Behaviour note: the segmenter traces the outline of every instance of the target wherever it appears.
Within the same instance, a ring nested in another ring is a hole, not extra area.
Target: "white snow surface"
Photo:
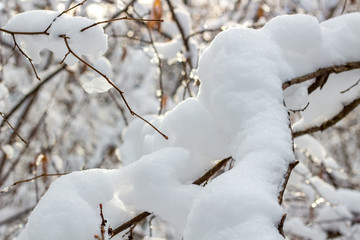
[[[138,120],[131,123],[124,136],[124,145],[120,148],[125,167],[114,171],[94,170],[73,173],[57,180],[42,199],[31,215],[25,228],[18,240],[73,239],[92,239],[94,234],[99,233],[100,218],[97,204],[104,203],[104,214],[112,227],[116,227],[135,214],[145,210],[153,213],[173,224],[180,235],[186,240],[249,239],[284,239],[277,230],[277,226],[284,212],[277,200],[289,163],[294,159],[287,111],[283,103],[282,83],[290,79],[313,71],[321,67],[358,60],[360,55],[360,13],[355,13],[336,18],[320,24],[312,17],[304,15],[276,17],[259,30],[236,28],[225,31],[218,35],[200,59],[198,72],[201,84],[198,96],[184,101],[163,116],[152,118],[152,123],[169,136],[167,142],[149,126]],[[190,183],[198,178],[218,160],[232,155],[235,160],[234,167],[211,181],[205,187],[195,186]],[[353,204],[349,201],[339,199],[345,204]]]

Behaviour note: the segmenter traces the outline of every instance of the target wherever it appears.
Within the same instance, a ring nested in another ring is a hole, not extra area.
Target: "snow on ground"
[[[358,60],[360,53],[360,13],[347,15],[319,24],[315,18],[303,15],[277,17],[270,21],[263,29],[257,30],[242,28],[234,28],[219,34],[201,58],[198,71],[201,84],[198,97],[184,101],[171,111],[160,117],[153,117],[152,122],[170,137],[167,142],[145,123],[136,120],[130,125],[125,134],[121,154],[126,166],[118,170],[93,170],[73,173],[61,178],[54,183],[30,216],[27,226],[21,234],[18,240],[67,239],[92,239],[93,235],[99,233],[100,218],[98,204],[103,202],[105,215],[111,226],[115,227],[141,211],[150,211],[171,223],[177,228],[179,236],[184,236],[184,240],[249,239],[284,239],[277,230],[277,226],[284,212],[278,203],[278,195],[289,164],[294,159],[287,111],[283,103],[282,83],[290,79],[313,71],[321,67]],[[195,186],[190,183],[200,176],[218,160],[232,155],[235,160],[234,168],[217,177],[204,187]],[[346,204],[351,204],[350,200],[342,200]]]

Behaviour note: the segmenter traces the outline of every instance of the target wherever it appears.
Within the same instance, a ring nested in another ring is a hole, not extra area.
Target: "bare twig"
[[[105,240],[105,229],[107,221],[107,220],[104,219],[103,211],[103,207],[101,203],[99,205],[100,211],[101,223],[100,228],[101,238],[97,235],[93,236],[95,237],[95,239],[101,240]]]
[[[150,41],[149,41],[153,49],[158,62],[159,76],[159,94],[156,96],[158,97],[160,101],[158,114],[160,115],[162,112],[164,105],[163,79],[162,78],[163,73],[162,70],[162,62],[158,51],[155,45],[152,33],[150,27],[146,24],[145,26],[148,32],[149,37]],[[135,10],[133,11],[137,14],[136,15],[140,17],[140,16]]]
[[[343,94],[348,91],[352,89],[354,87],[358,85],[360,81],[360,79],[358,79],[358,81],[354,84],[348,88],[340,92],[342,94]]]
[[[339,65],[320,69],[312,73],[286,81],[282,86],[283,90],[284,90],[292,85],[301,83],[311,79],[313,79],[323,75],[334,73],[340,73],[342,72],[360,68],[360,63],[359,61],[357,62],[350,62],[343,65]]]
[[[28,182],[35,180],[39,178],[55,176],[61,176],[69,174],[70,173],[55,173],[51,174],[44,174],[38,175],[28,179],[18,181],[9,186],[4,189],[0,191],[0,193],[8,192],[10,188],[15,187],[17,185]]]
[[[137,224],[144,219],[150,215],[152,214],[148,212],[142,212],[133,218],[123,224],[117,228],[112,231],[112,237],[113,237],[119,233],[132,226]]]
[[[304,107],[300,109],[295,110],[291,109],[288,110],[294,113],[297,112],[301,112],[306,110],[310,103],[311,102],[308,102],[305,107]]]
[[[281,219],[278,225],[278,230],[281,235],[285,238],[285,235],[283,230],[284,224],[287,214],[284,214]]]
[[[47,76],[47,77],[29,92],[13,107],[11,109],[8,114],[6,114],[8,120],[17,110],[18,110],[23,103],[37,92],[38,92],[40,88],[52,79],[63,70],[67,68],[66,67],[65,65],[58,68]],[[0,128],[4,125],[5,121],[4,121],[0,124]]]
[[[332,118],[322,123],[321,125],[312,127],[302,130],[297,131],[293,133],[293,138],[298,137],[307,134],[319,131],[322,131],[334,125],[342,119],[344,118],[354,109],[360,104],[360,98],[357,98],[347,105],[345,105],[341,111]]]
[[[41,80],[37,73],[37,72],[33,63],[33,61],[20,47],[17,43],[16,39],[14,34],[12,34],[12,36],[14,43],[15,47],[19,50],[22,55],[26,57],[24,58],[27,58],[29,62],[30,63],[32,68],[35,75],[38,80]]]
[[[163,20],[161,19],[149,19],[135,18],[131,18],[126,16],[124,17],[118,18],[102,21],[97,22],[86,27],[82,29],[81,28],[81,32],[85,31],[90,28],[91,28],[100,24],[109,23],[122,20],[143,21],[141,22],[163,22]]]
[[[119,109],[123,118],[125,125],[128,126],[128,121],[126,117],[125,112],[122,106],[120,106],[120,105],[117,101],[114,95],[111,91],[108,91],[108,93],[118,109]]]
[[[131,6],[135,3],[136,0],[131,0],[124,8],[115,13],[112,17],[112,19],[118,18],[121,14],[127,12]],[[104,26],[104,29],[108,28],[110,26],[110,22],[108,23]]]
[[[34,206],[30,207],[29,207],[15,214],[14,215],[4,219],[0,221],[0,226],[3,225],[8,224],[17,220],[23,217],[29,213],[34,209]]]
[[[152,124],[148,121],[133,111],[129,105],[124,95],[124,92],[117,87],[106,75],[94,67],[86,61],[78,56],[71,48],[68,41],[69,37],[65,35],[60,35],[59,37],[63,38],[68,51],[67,55],[70,53],[76,58],[90,68],[100,75],[119,93],[122,99],[125,104],[131,115],[135,116],[142,120],[150,126],[155,130],[167,140],[169,138],[164,134]],[[66,59],[64,58],[62,62]]]
[[[7,119],[7,118],[1,111],[0,114],[4,120],[13,131],[26,145],[27,143],[27,141],[22,137],[21,136],[14,128],[9,122]]]
[[[190,52],[189,39],[185,34],[183,27],[182,27],[178,18],[176,14],[173,6],[171,2],[171,0],[166,0],[166,1],[168,5],[173,18],[177,26],[184,44],[185,48],[187,52]],[[188,61],[191,68],[193,68],[193,64],[191,61],[191,57],[188,57],[187,60]]]
[[[343,15],[345,11],[347,3],[347,0],[345,0],[344,3],[341,13],[341,15]]]
[[[48,33],[47,32],[51,27],[54,22],[64,14],[84,4],[87,0],[82,1],[81,3],[77,4],[72,7],[67,9],[62,12],[52,20],[52,21],[49,25],[44,31],[44,33]]]
[[[13,35],[49,35],[49,33],[45,32],[46,31],[36,32],[25,32],[11,31],[6,29],[0,28],[0,32],[1,31],[8,34]]]
[[[281,205],[283,200],[283,196],[289,179],[292,171],[296,166],[298,163],[299,165],[299,161],[295,161],[295,162],[290,163],[288,167],[288,169],[284,177],[284,181],[282,186],[282,190],[280,192],[278,197],[278,201],[279,205]]]
[[[195,181],[194,180],[193,184],[198,185],[200,185],[207,181],[218,171],[224,166],[226,165],[228,161],[232,159],[232,157],[227,157],[229,158],[226,158],[217,163],[215,166],[208,171],[202,176]]]

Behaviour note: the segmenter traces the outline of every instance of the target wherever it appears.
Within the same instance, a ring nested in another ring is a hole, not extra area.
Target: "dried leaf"
[[[153,5],[151,12],[151,19],[160,20],[162,17],[163,12],[162,5],[162,1],[160,0],[154,0]],[[148,26],[152,29],[156,29],[160,30],[161,24],[161,22],[150,21],[149,23],[148,21]]]

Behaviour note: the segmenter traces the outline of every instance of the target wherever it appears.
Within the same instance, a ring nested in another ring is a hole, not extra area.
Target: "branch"
[[[193,182],[193,184],[197,185],[201,185],[203,183],[207,181],[213,176],[224,166],[225,166],[228,161],[232,159],[232,157],[229,157],[224,159],[219,162],[202,176]],[[132,227],[147,217],[152,214],[151,213],[146,211],[139,214],[125,223],[113,230],[111,238],[130,227]]]
[[[190,52],[190,48],[188,43],[188,39],[185,35],[184,31],[180,23],[180,22],[175,13],[174,8],[170,0],[166,0],[173,18],[180,32],[185,48],[187,52]],[[187,58],[187,59],[189,62],[190,67],[192,68],[193,65],[191,61],[191,58]]]
[[[350,90],[354,87],[358,85],[360,83],[360,79],[358,79],[358,81],[354,84],[346,89],[340,92],[342,94],[343,94]]]
[[[154,21],[155,22],[162,22],[165,20],[159,19],[148,19],[134,18],[130,18],[126,16],[124,17],[118,18],[102,21],[97,22],[82,29],[81,28],[81,32],[85,31],[90,28],[96,26],[100,24],[109,23],[121,20],[130,20],[137,21],[150,22]]]
[[[285,235],[283,230],[284,224],[287,214],[284,214],[281,219],[278,225],[278,229],[279,233],[284,237],[285,240]]]
[[[7,118],[1,111],[0,114],[4,120],[8,125],[21,140],[26,144],[27,144],[27,141],[23,138],[21,136],[14,128],[7,119]]]
[[[198,185],[200,185],[205,182],[209,180],[212,176],[216,174],[216,172],[220,170],[222,167],[226,165],[228,161],[232,159],[232,157],[227,157],[229,158],[226,158],[217,163],[215,166],[208,171],[202,176],[193,182],[193,184]]]
[[[155,45],[152,33],[150,28],[148,24],[145,24],[149,37],[150,41],[149,42],[154,50],[154,52],[158,62],[159,74],[159,94],[156,94],[158,99],[160,100],[159,103],[159,108],[158,115],[161,115],[163,108],[165,104],[164,98],[163,83],[162,74],[163,76],[162,66],[162,62],[158,51]],[[134,9],[134,13],[139,17],[141,17],[139,13]]]
[[[325,75],[327,75],[333,73],[340,73],[342,72],[360,68],[360,61],[356,61],[358,62],[350,62],[343,65],[339,65],[325,68],[322,68],[314,72],[300,77],[294,78],[282,84],[283,91],[284,90],[292,85],[301,83],[306,81],[312,79]]]
[[[23,56],[28,59],[29,63],[30,63],[32,68],[35,75],[38,80],[41,80],[37,73],[37,72],[33,63],[33,61],[20,47],[17,42],[14,34],[12,34],[13,41],[15,46],[13,47],[16,48],[17,48]]]
[[[284,177],[284,181],[282,186],[282,190],[280,192],[278,197],[278,201],[279,205],[281,205],[283,200],[283,196],[289,179],[292,171],[296,166],[298,163],[299,165],[299,161],[295,161],[295,162],[290,163],[288,167],[288,169]]]
[[[68,50],[68,52],[65,56],[61,63],[63,63],[66,57],[70,54],[71,54],[80,61],[93,70],[104,78],[120,95],[131,115],[135,116],[142,120],[149,125],[160,134],[167,140],[169,138],[148,121],[133,111],[129,105],[124,95],[124,92],[117,87],[106,75],[94,67],[83,59],[78,56],[71,48],[68,41],[69,37],[67,37],[64,33],[63,35],[59,35],[59,37],[63,38],[66,46]]]
[[[57,69],[53,72],[51,73],[41,82],[29,92],[11,109],[7,115],[6,113],[7,119],[9,119],[29,97],[33,96],[42,86],[54,77],[63,70],[67,68],[66,67],[65,65]],[[0,124],[0,128],[4,125],[5,121],[4,121]]]
[[[44,177],[57,176],[61,176],[69,174],[70,173],[55,173],[53,174],[44,174],[38,175],[28,179],[18,181],[7,187],[0,191],[0,193],[4,193],[9,191],[9,189],[13,188],[11,187],[15,187],[15,186],[23,183],[32,181],[36,179]]]
[[[77,4],[72,7],[67,9],[62,12],[57,16],[53,19],[53,20],[45,30],[44,32],[47,33],[47,32],[51,27],[54,22],[60,17],[64,14],[84,4],[87,0],[82,1],[81,3]]]
[[[342,110],[336,115],[332,118],[324,122],[319,126],[312,127],[302,130],[294,132],[293,131],[293,136],[294,138],[297,137],[307,134],[319,131],[322,131],[334,125],[342,119],[344,118],[353,110],[360,104],[360,97],[351,102],[350,104],[344,106]]]

